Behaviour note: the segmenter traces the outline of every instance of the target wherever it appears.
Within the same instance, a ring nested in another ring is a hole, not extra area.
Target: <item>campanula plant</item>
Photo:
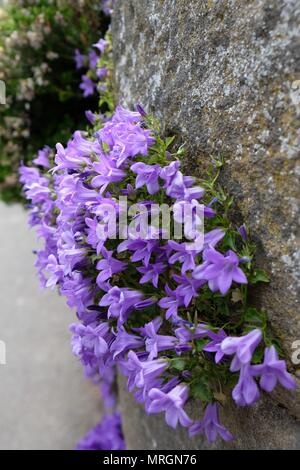
[[[31,201],[30,224],[37,227],[38,233],[44,240],[44,248],[37,252],[36,266],[43,286],[56,287],[66,296],[69,307],[75,307],[79,323],[71,325],[73,353],[81,360],[87,376],[101,382],[105,401],[113,404],[114,376],[117,367],[128,379],[128,388],[145,407],[147,413],[164,413],[167,424],[174,428],[179,425],[189,428],[190,435],[204,433],[211,442],[219,436],[230,441],[234,436],[220,423],[219,410],[222,405],[221,395],[231,394],[237,406],[250,406],[258,400],[263,390],[271,392],[278,382],[288,389],[295,389],[295,383],[283,359],[279,359],[264,313],[251,307],[247,288],[260,280],[267,281],[266,275],[254,267],[255,248],[245,227],[235,227],[230,218],[231,200],[219,186],[217,177],[223,163],[220,159],[214,161],[205,180],[198,180],[182,172],[182,148],[170,147],[171,140],[162,137],[158,121],[143,110],[130,111],[118,105],[112,116],[103,120],[99,116],[95,127],[87,132],[77,131],[65,147],[57,143],[56,152],[42,151],[35,161],[36,167],[21,167],[21,178],[27,198]],[[195,225],[193,208],[202,205],[204,220],[203,243],[192,247],[186,235],[180,240],[164,237],[164,230],[150,224],[142,226],[158,203],[172,205],[171,226],[178,217],[178,207],[192,206],[190,228]],[[115,217],[115,228],[120,228],[124,213],[119,201],[122,196],[127,198],[129,209],[127,234],[118,232],[116,237],[110,237],[112,213]],[[199,404],[199,420],[195,421],[187,414],[186,403],[192,398]]]
[[[36,265],[42,286],[58,289],[66,298],[68,306],[76,310],[77,322],[70,326],[73,353],[82,363],[86,376],[100,386],[106,413],[101,423],[88,433],[78,446],[79,449],[123,449],[125,445],[121,433],[121,418],[117,410],[115,377],[117,370],[127,378],[127,387],[148,414],[163,413],[167,424],[173,428],[184,426],[191,437],[201,433],[212,443],[219,437],[228,442],[235,438],[219,419],[225,400],[233,400],[237,406],[252,406],[264,392],[271,392],[279,384],[289,390],[295,389],[295,381],[288,371],[278,342],[269,327],[266,314],[251,305],[251,293],[259,282],[269,282],[266,273],[255,266],[255,246],[245,225],[235,226],[232,215],[232,198],[223,191],[218,178],[225,162],[219,157],[213,159],[204,178],[200,179],[184,174],[184,148],[176,146],[176,139],[162,135],[159,121],[138,105],[134,111],[114,105],[111,81],[111,43],[109,34],[96,43],[88,56],[74,52],[78,70],[88,64],[89,69],[83,78],[81,89],[85,95],[97,88],[100,93],[100,113],[86,112],[89,125],[85,131],[76,131],[66,145],[58,143],[55,150],[45,148],[40,151],[32,166],[20,166],[20,179],[30,206],[29,223],[35,227],[44,244],[37,252]],[[193,400],[199,416],[190,416],[186,405]]]

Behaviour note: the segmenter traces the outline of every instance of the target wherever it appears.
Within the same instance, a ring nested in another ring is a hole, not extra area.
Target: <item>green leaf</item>
[[[258,326],[262,328],[265,328],[267,322],[267,318],[266,313],[258,310],[252,307],[251,307],[246,310],[244,317],[244,320],[248,323],[252,325]]]
[[[205,380],[201,380],[191,386],[191,392],[194,397],[199,399],[203,402],[210,402],[212,399],[212,393],[209,387],[209,386]]]
[[[186,363],[185,365],[185,360],[181,358],[175,358],[170,361],[171,363],[171,367],[179,371],[183,371],[185,369]]]
[[[182,144],[178,149],[176,153],[177,156],[179,157],[183,155],[184,155],[185,151],[185,144]]]
[[[208,343],[208,340],[203,338],[203,339],[196,340],[195,343],[195,344],[197,351],[202,351],[203,347]]]
[[[92,262],[92,263],[96,263],[95,262],[100,260],[102,257],[98,255],[95,253],[94,255],[93,253],[90,257],[90,258]]]
[[[267,283],[270,282],[269,278],[266,272],[262,269],[255,269],[255,271],[250,275],[249,280],[251,284],[255,284],[259,282],[263,282]]]
[[[166,138],[165,143],[165,148],[168,149],[168,148],[173,142],[175,138],[175,136],[170,137]]]
[[[102,145],[104,152],[109,152],[109,148],[108,144],[107,144],[104,142],[102,142]]]
[[[236,250],[235,238],[235,234],[234,232],[230,232],[228,231],[225,236],[223,240],[224,245],[228,246],[230,249],[235,250]]]
[[[252,363],[255,364],[261,364],[263,362],[263,358],[264,354],[263,348],[257,348],[254,352],[252,356]]]

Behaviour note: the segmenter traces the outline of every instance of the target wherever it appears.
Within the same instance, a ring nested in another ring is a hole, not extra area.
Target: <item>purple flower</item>
[[[97,137],[103,142],[108,145],[111,152],[111,156],[115,159],[117,168],[120,168],[129,157],[133,157],[139,154],[144,155],[148,155],[148,147],[154,144],[155,140],[151,135],[151,131],[140,127],[139,123],[133,125],[130,121],[116,122],[112,121],[106,123],[102,129],[97,132]]]
[[[185,191],[184,192],[184,200],[188,202],[202,198],[206,191],[202,188],[197,186],[192,186],[194,187],[186,187]],[[213,216],[214,214],[214,210],[212,214],[212,212],[209,207],[205,206],[204,213],[205,211],[205,216],[209,217],[210,215]],[[185,176],[184,179],[186,178]]]
[[[83,277],[83,273],[74,271],[69,278],[64,279],[64,282],[61,288],[61,294],[65,295],[67,299],[67,303],[70,308],[76,307],[77,311],[78,317],[83,320],[82,315],[92,317],[92,322],[94,319],[95,313],[87,315],[86,311],[87,307],[93,303],[93,299],[95,292],[91,285],[91,280],[87,277]]]
[[[147,165],[143,162],[139,162],[131,165],[131,170],[138,175],[136,179],[136,183],[135,185],[136,189],[140,188],[144,185],[146,185],[149,194],[153,195],[158,192],[160,188],[159,186],[158,179],[160,172],[160,165]]]
[[[94,43],[93,46],[94,47],[99,50],[100,53],[103,53],[108,45],[108,42],[102,38],[100,38],[97,43]]]
[[[69,328],[73,334],[71,342],[72,346],[73,354],[80,357],[84,363],[93,359],[102,357],[106,354],[113,339],[113,335],[111,334],[109,324],[105,322],[98,324],[92,324],[85,326],[81,324],[72,324]]]
[[[164,180],[165,181],[164,188],[168,188],[172,183],[177,174],[178,171],[180,167],[180,161],[177,160],[172,162],[168,165],[162,168],[160,174],[160,178]]]
[[[247,233],[246,226],[244,224],[239,227],[238,232],[239,232],[241,236],[244,241],[247,241],[248,236]]]
[[[134,195],[135,194],[135,190],[133,186],[131,184],[127,184],[126,188],[122,189],[122,194],[128,196]]]
[[[82,338],[82,346],[88,350],[92,350],[96,357],[100,357],[108,352],[108,345],[107,341],[111,340],[112,338],[111,334],[109,334],[109,325],[106,323],[101,323],[94,327],[89,324],[86,328],[84,334]]]
[[[189,176],[184,176],[180,170],[179,172],[180,165],[180,161],[174,161],[164,168],[163,167],[159,177],[165,181],[164,187],[167,195],[178,200],[178,201],[183,200],[190,201],[193,199],[197,199],[203,196],[204,192],[202,188],[197,187],[190,189],[194,183],[195,179]]]
[[[67,152],[74,157],[76,156],[81,158],[88,157],[93,153],[97,153],[99,149],[99,145],[91,139],[87,138],[87,133],[82,131],[78,130],[73,133],[72,139],[68,140],[67,148]],[[85,158],[87,159],[83,160],[88,164],[90,164],[90,159]]]
[[[77,445],[76,450],[125,450],[125,444],[122,433],[121,424],[121,419],[119,413],[115,413],[111,415],[104,415],[100,423],[86,434],[80,441]]]
[[[99,115],[95,113],[94,114],[91,110],[87,110],[86,112],[85,110],[85,115],[90,124],[94,124],[98,117],[99,120]]]
[[[20,166],[19,171],[20,177],[20,181],[24,186],[25,191],[28,188],[34,183],[38,182],[40,178],[40,174],[38,169],[36,168],[32,168],[24,166],[23,163]]]
[[[112,122],[116,124],[116,123],[120,123],[124,122],[132,124],[135,124],[141,121],[141,116],[139,112],[131,111],[125,108],[120,105],[117,105],[114,114],[112,118]]]
[[[114,341],[111,346],[110,351],[113,352],[113,357],[114,359],[125,352],[131,349],[138,349],[144,345],[144,341],[141,337],[127,333],[124,327],[120,327],[117,333]]]
[[[63,275],[63,270],[62,268],[57,261],[56,257],[52,254],[51,253],[48,257],[48,263],[46,267],[46,271],[51,275],[48,279],[46,283],[46,287],[54,288],[57,283],[62,279]]]
[[[186,243],[178,243],[172,240],[168,240],[168,245],[171,249],[175,251],[176,253],[169,257],[169,263],[174,265],[177,261],[182,264],[181,271],[182,275],[186,273],[186,271],[195,269],[196,265],[195,263],[195,259],[197,252],[193,250],[187,250]]]
[[[74,234],[71,230],[61,231],[60,239],[57,244],[58,252],[58,256],[59,262],[63,269],[65,275],[71,274],[71,273],[75,266],[83,260],[84,254],[84,248],[78,246],[77,239],[78,233]]]
[[[35,165],[39,165],[45,168],[50,168],[49,157],[51,153],[51,148],[47,146],[44,146],[44,148],[38,151],[38,155],[37,156],[33,161],[33,162]]]
[[[179,286],[176,288],[175,292],[178,297],[183,299],[184,307],[188,307],[192,300],[194,298],[198,296],[198,289],[204,285],[205,281],[193,279],[186,275],[183,276],[173,275],[173,278]]]
[[[105,240],[103,236],[103,232],[99,233],[98,227],[99,223],[97,219],[85,218],[85,222],[88,228],[87,231],[87,235],[86,242],[96,249],[97,254],[98,256],[101,252],[103,248]]]
[[[164,248],[158,247],[159,243],[158,241],[164,236],[164,230],[148,225],[148,216],[154,214],[155,218],[157,213],[156,211],[152,212],[152,206],[149,204],[150,207],[147,207],[147,202],[136,203],[135,211],[138,212],[133,216],[128,228],[124,233],[129,239],[130,249],[135,245],[134,240],[136,240],[140,243],[136,243],[136,247],[142,246],[140,242],[142,241],[146,241],[149,248],[153,249],[158,248],[156,251],[161,255],[163,254]],[[143,264],[146,265],[145,261]]]
[[[129,250],[134,252],[130,259],[134,262],[141,261],[141,259],[146,267],[149,265],[151,256],[155,251],[156,252],[159,245],[158,240],[154,239],[145,239],[135,238],[129,238],[120,243],[117,249],[118,253],[122,252],[126,250]]]
[[[97,68],[96,73],[98,79],[101,80],[107,76],[108,72],[108,70],[106,66],[102,66],[104,67]]]
[[[78,50],[80,49],[76,49],[75,51],[74,58],[76,65],[76,69],[79,69],[83,67],[84,66],[86,57]]]
[[[260,395],[258,387],[256,382],[253,377],[253,370],[251,365],[247,364],[241,367],[240,372],[239,380],[237,384],[232,391],[232,396],[234,400],[238,406],[248,406],[254,404],[258,400]]]
[[[80,78],[82,78],[82,81],[79,87],[83,92],[83,96],[86,97],[87,97],[94,94],[96,87],[95,83],[86,75],[84,75]]]
[[[69,330],[73,333],[74,333],[71,339],[72,353],[79,358],[82,353],[82,348],[81,335],[82,337],[85,331],[85,326],[81,324],[72,324],[69,326]]]
[[[128,360],[125,366],[125,371],[128,376],[128,390],[131,391],[135,388],[133,387],[142,388],[145,386],[149,387],[157,377],[161,375],[168,367],[168,363],[163,359],[140,361],[137,355],[131,350],[128,354]]]
[[[150,405],[147,410],[150,413],[158,413],[164,411],[165,415],[166,423],[170,426],[175,429],[177,426],[178,422],[185,427],[189,427],[192,423],[192,422],[184,410],[183,407],[187,400],[188,396],[188,391],[187,386],[183,384],[179,384],[170,391],[166,393],[159,389],[154,388],[149,391],[149,398],[152,400]]]
[[[170,197],[177,199],[177,201],[180,201],[185,200],[186,196],[188,196],[187,200],[188,198],[189,200],[189,194],[187,190],[194,182],[194,178],[184,176],[181,171],[177,171],[175,172],[168,185],[166,182],[167,187],[166,188],[166,194]],[[162,175],[161,173],[161,177],[162,179]]]
[[[88,121],[90,124],[94,124],[94,123],[96,119],[96,114],[94,113],[90,110],[86,110],[85,112],[85,116]]]
[[[115,1],[116,0],[102,0],[101,3],[102,4],[101,7],[103,12],[107,15],[111,15],[113,12],[113,8]]]
[[[140,117],[146,117],[147,115],[147,114],[144,108],[141,104],[137,104],[136,107],[137,112],[142,116]]]
[[[165,271],[165,264],[163,263],[157,263],[153,264],[150,264],[146,267],[138,267],[137,269],[140,273],[144,274],[139,281],[141,285],[148,282],[152,282],[153,286],[157,288],[158,287],[159,275],[160,274]]]
[[[203,211],[203,206],[195,198],[190,201],[185,200],[176,202],[173,207],[173,212],[174,220],[179,224],[183,224],[184,231],[184,235],[189,239],[194,239],[202,233],[203,225],[203,216],[205,215]],[[202,244],[199,244],[200,246],[199,252],[202,248]]]
[[[236,254],[231,249],[224,255],[215,250],[212,246],[204,250],[203,257],[204,263],[196,268],[193,273],[193,277],[196,279],[200,279],[207,280],[209,287],[213,292],[220,291],[222,295],[225,295],[228,291],[233,281],[242,284],[247,284],[247,279],[243,271],[238,266],[239,260]]]
[[[262,337],[261,330],[255,329],[246,335],[239,337],[228,337],[223,340],[221,344],[221,350],[224,354],[229,355],[235,355],[232,361],[230,368],[231,371],[236,371],[240,369],[242,365],[248,364],[251,362],[253,353],[256,348],[261,341]]]
[[[101,153],[99,161],[94,162],[92,166],[95,172],[99,174],[92,179],[92,183],[93,187],[100,187],[101,194],[107,187],[111,183],[116,183],[122,181],[126,175],[124,171],[116,167],[116,163],[105,155],[106,154]]]
[[[196,328],[192,326],[188,325],[186,326],[190,326],[190,328],[183,326],[178,327],[175,331],[175,336],[179,339],[180,343],[186,343],[193,340],[194,339],[199,339],[207,336],[211,334],[210,333],[208,325],[204,324],[199,324]]]
[[[171,318],[176,322],[181,319],[178,315],[178,309],[179,307],[184,305],[184,303],[183,298],[178,295],[178,292],[174,291],[173,292],[167,284],[165,286],[165,291],[167,294],[167,296],[162,298],[158,303],[158,305],[162,308],[167,310],[165,315],[167,319]]]
[[[274,346],[265,349],[264,362],[260,365],[256,365],[252,366],[252,371],[255,376],[260,376],[260,380],[259,384],[262,389],[268,392],[272,392],[278,381],[284,388],[292,390],[296,388],[296,383],[292,375],[287,372],[286,368],[286,364],[284,360],[279,360],[278,354]]]
[[[89,68],[93,70],[94,69],[96,69],[98,61],[98,56],[95,51],[91,50],[89,53]]]
[[[43,178],[40,178],[39,182],[33,183],[28,188],[26,192],[26,197],[30,198],[32,201],[32,203],[37,204],[45,202],[49,198],[49,194],[51,193],[50,189],[48,187],[48,181]]]
[[[221,345],[223,341],[227,336],[225,332],[221,329],[218,333],[213,333],[215,332],[209,331],[207,332],[208,336],[213,340],[203,347],[203,350],[209,352],[215,352],[215,362],[218,363],[223,359],[224,353],[221,348]]]
[[[100,251],[103,257],[97,264],[96,267],[100,272],[97,277],[96,282],[101,288],[102,283],[111,278],[113,274],[118,273],[124,270],[127,265],[123,262],[113,258],[113,251],[109,251],[104,248]]]
[[[95,215],[95,219],[86,218],[85,222],[89,229],[87,230],[88,236],[86,241],[93,246],[97,250],[97,254],[100,254],[106,240],[109,238],[115,239],[116,235],[117,226],[116,225],[116,215],[118,212],[117,202],[112,199],[108,198],[98,197],[99,201],[91,206],[90,211]]]
[[[215,247],[216,244],[225,236],[225,232],[221,229],[215,228],[217,229],[214,229],[204,235],[204,248],[206,248],[210,246]]]
[[[161,326],[162,320],[158,319],[161,321],[152,321],[146,324],[143,329],[144,334],[147,338],[145,343],[146,345],[146,351],[149,352],[149,360],[155,359],[158,355],[158,352],[171,349],[170,350],[174,349],[175,345],[178,341],[176,337],[164,335],[158,335],[157,332]]]
[[[85,164],[89,163],[89,159],[79,154],[78,149],[76,153],[70,150],[70,145],[65,150],[61,143],[56,143],[56,152],[55,159],[56,167],[51,171],[55,171],[63,169],[76,169]],[[90,152],[93,150],[91,148]]]
[[[137,291],[125,288],[120,288],[116,286],[110,289],[107,294],[102,297],[99,303],[99,306],[108,306],[108,318],[112,317],[119,319],[120,325],[124,323],[127,319],[130,313],[135,306],[141,301],[143,297],[142,293]]]
[[[214,442],[219,434],[224,441],[230,441],[234,439],[233,435],[222,425],[220,424],[219,415],[219,409],[217,403],[209,403],[206,408],[203,420],[199,422],[194,423],[189,429],[189,435],[194,436],[200,432],[205,432],[207,438],[210,443]]]

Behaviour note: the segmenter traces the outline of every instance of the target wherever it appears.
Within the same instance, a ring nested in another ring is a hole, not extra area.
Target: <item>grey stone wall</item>
[[[122,422],[127,448],[135,450],[175,450],[216,449],[221,450],[230,449],[257,450],[268,449],[300,449],[300,426],[298,422],[289,416],[285,409],[277,405],[268,397],[264,397],[251,408],[237,408],[230,399],[221,412],[221,420],[235,436],[235,440],[229,443],[219,440],[211,446],[201,435],[189,439],[186,429],[181,427],[175,430],[166,425],[163,414],[157,415],[146,415],[143,407],[136,402],[132,394],[126,392],[126,381],[120,375],[119,380],[119,405],[122,415]],[[188,403],[187,410],[189,416],[196,420],[201,416],[200,404]]]
[[[236,221],[245,221],[251,228],[253,237],[258,246],[257,265],[266,268],[272,279],[270,285],[255,292],[254,302],[266,310],[275,332],[282,340],[287,358],[291,358],[293,341],[300,339],[300,310],[299,306],[300,280],[300,183],[300,2],[296,0],[128,0],[117,2],[113,20],[113,33],[116,89],[120,103],[131,106],[138,102],[161,118],[165,133],[177,135],[178,141],[187,143],[186,171],[201,176],[212,155],[222,153],[227,161],[222,176],[222,183],[235,199]],[[300,447],[299,433],[294,416],[300,418],[300,391],[292,395],[280,390],[252,410],[233,411],[229,401],[226,420],[236,423],[234,429],[241,437],[234,446],[239,448]],[[130,437],[129,446],[151,446],[151,439],[142,439],[142,434],[154,437],[161,434],[165,448],[179,445],[173,432],[166,429],[157,418],[141,418],[138,411],[134,411],[131,399],[122,394],[125,414],[125,428]],[[300,371],[290,362],[290,370],[300,378]],[[180,439],[181,445],[190,446],[189,440]]]

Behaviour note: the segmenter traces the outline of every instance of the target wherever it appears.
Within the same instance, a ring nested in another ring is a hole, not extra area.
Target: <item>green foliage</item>
[[[191,393],[194,398],[199,399],[204,403],[208,403],[212,401],[212,392],[210,388],[209,383],[205,378],[200,376],[191,386],[190,389]]]
[[[89,108],[93,110],[97,109],[97,97],[86,99],[79,88],[82,72],[75,69],[74,52],[77,47],[84,54],[90,47],[106,31],[108,19],[101,12],[100,3],[92,0],[54,0],[50,2],[45,0],[13,0],[4,10],[0,10],[0,79],[6,83],[6,105],[0,105],[0,197],[6,201],[20,198],[17,176],[20,161],[29,162],[38,150],[45,145],[52,147],[60,140],[64,144],[76,128],[84,126],[86,121],[84,111]]]
[[[270,282],[268,277],[265,271],[261,269],[255,269],[251,274],[250,278],[250,282],[253,284],[255,284],[261,282],[267,283]]]

